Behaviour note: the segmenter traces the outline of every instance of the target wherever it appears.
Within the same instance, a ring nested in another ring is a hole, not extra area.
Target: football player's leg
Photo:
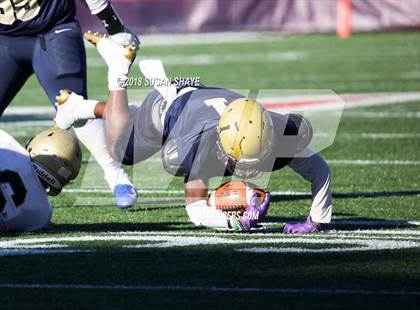
[[[33,64],[36,75],[47,94],[51,102],[54,103],[56,97],[61,89],[69,89],[87,98],[86,85],[86,67],[84,46],[80,30],[80,28],[76,22],[58,26],[63,29],[68,28],[72,30],[56,33],[53,31],[45,35],[45,41],[40,43],[34,54]],[[136,202],[137,195],[131,182],[128,176],[121,167],[120,163],[114,161],[107,150],[105,132],[105,122],[101,119],[94,119],[74,127],[76,134],[80,141],[85,145],[101,166],[105,174],[105,179],[114,193],[117,205],[121,208],[127,208]]]
[[[310,213],[310,217],[313,223],[328,223],[331,221],[332,209],[332,177],[330,169],[327,163],[321,157],[310,150],[306,149],[306,156],[295,158],[287,165],[291,168],[305,179],[311,183],[312,199],[312,204]]]
[[[98,118],[103,118],[103,113],[99,113],[104,110],[105,103],[94,100],[90,100],[84,99],[84,97],[68,90],[60,90],[60,94],[56,97],[55,101],[57,112],[56,110],[55,121],[57,126],[62,129],[69,129],[74,125],[80,124],[81,121],[86,120]]]
[[[18,63],[11,57],[10,52],[14,53],[10,41],[14,39],[7,36],[0,35],[0,72],[4,73],[0,75],[0,117],[4,111],[15,96],[22,87],[29,76],[33,73],[32,68],[30,64],[30,58],[27,64],[22,63]],[[28,42],[29,45],[32,42]]]

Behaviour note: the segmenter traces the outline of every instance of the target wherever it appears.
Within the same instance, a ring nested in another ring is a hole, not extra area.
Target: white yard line
[[[274,90],[260,90],[260,97],[256,98],[262,102],[266,109],[280,113],[295,112],[299,111],[307,113],[315,113],[321,111],[331,111],[331,113],[338,113],[338,117],[343,110],[360,107],[378,106],[394,104],[400,104],[415,101],[420,101],[420,92],[365,93],[342,94],[338,95],[331,91],[325,90],[318,90],[317,92],[306,90],[286,90],[282,92]]]
[[[0,129],[6,130],[11,130],[17,129],[28,128],[28,132],[34,132],[32,131],[31,131],[31,127],[36,127],[34,126],[43,127],[49,127],[53,125],[53,122],[51,117],[51,120],[30,120],[26,121],[6,122],[1,122],[0,120]],[[27,131],[23,131],[21,132],[25,132]]]
[[[262,103],[270,105],[272,110],[281,110],[287,107],[299,106],[300,107],[315,107],[319,108],[326,105],[328,106],[335,105],[340,101],[344,100],[346,108],[369,106],[384,105],[399,103],[406,103],[414,101],[420,101],[420,92],[400,92],[378,93],[362,93],[340,94],[329,93],[322,95],[316,94],[310,95],[311,90],[296,90],[298,94],[307,94],[305,95],[289,96],[294,90],[281,90],[279,95],[269,97],[265,96],[258,98]],[[3,116],[23,116],[27,115],[32,116],[54,116],[55,110],[50,106],[23,106],[25,107],[14,106],[6,109]],[[375,117],[409,118],[420,118],[420,112],[416,111],[389,112],[385,111],[345,111],[343,115],[356,117],[361,116]],[[142,90],[141,93],[147,95],[150,90]],[[268,91],[272,92],[276,90],[260,90],[264,94]]]
[[[343,116],[347,118],[362,118],[385,119],[415,119],[420,118],[420,111],[395,112],[391,111],[345,111]],[[35,116],[42,116],[49,117],[53,118],[55,114],[55,110],[51,107],[42,107],[33,106],[29,107],[10,107],[5,111],[4,115],[11,116],[9,115],[22,116],[28,115]]]
[[[269,253],[273,254],[276,253],[294,253],[306,254],[327,253],[339,253],[359,251],[370,251],[373,249],[369,248],[350,247],[348,248],[333,248],[317,249],[299,248],[283,247],[279,248],[275,247],[256,247],[252,248],[239,249],[235,251],[246,253],[262,254]]]
[[[156,188],[140,188],[136,190],[141,194],[166,194],[183,195],[185,190],[180,189],[178,190],[174,189]],[[68,189],[64,188],[62,192],[69,193],[88,193],[107,194],[111,192],[109,188],[76,188]],[[288,191],[273,191],[269,193],[273,196],[282,196],[286,195],[291,196],[307,195],[311,195],[311,192]],[[420,161],[414,163],[410,162],[400,162],[396,164],[387,162],[381,164],[390,165],[420,165]],[[357,161],[356,165],[377,165],[382,163],[366,163],[366,161]],[[368,192],[352,192],[351,195],[366,195]],[[337,162],[341,165],[341,161],[328,161],[329,163],[334,165]],[[351,163],[344,163],[346,164],[353,165],[353,161],[348,161]],[[333,193],[336,194],[346,194],[344,193]]]
[[[50,106],[16,106],[8,107],[5,111],[3,115],[7,116],[10,115],[22,116],[29,115],[47,116],[49,115],[53,116],[55,114],[55,110],[52,106],[48,105]]]
[[[361,139],[371,140],[390,139],[400,140],[401,139],[420,139],[420,133],[384,133],[378,132],[376,133],[340,133],[335,136],[336,139],[350,139],[354,140]],[[33,127],[51,127],[53,123],[50,121],[23,121],[25,122],[1,123],[0,121],[0,129],[4,130],[8,132],[10,131],[14,137],[25,137],[29,135],[33,134]],[[314,137],[319,138],[325,138],[330,137],[333,133],[324,133],[315,133]],[[23,128],[29,128],[26,130]],[[157,162],[160,159],[156,159]]]
[[[48,237],[24,239],[16,239],[0,241],[0,256],[21,255],[19,251],[11,252],[9,250],[19,250],[26,251],[22,255],[26,255],[32,251],[34,255],[39,254],[50,254],[59,249],[54,248],[46,250],[45,245],[62,244],[66,247],[74,242],[82,243],[124,241],[132,243],[128,245],[123,244],[119,246],[126,249],[169,248],[199,246],[230,245],[238,245],[242,247],[239,251],[249,251],[256,254],[255,245],[272,245],[269,247],[264,247],[262,252],[283,253],[304,253],[309,252],[314,253],[387,250],[396,250],[414,248],[420,248],[420,240],[411,238],[411,240],[395,239],[388,239],[385,237],[377,236],[366,239],[364,234],[362,238],[348,238],[337,233],[329,236],[328,234],[314,236],[310,235],[286,236],[280,234],[274,235],[254,234],[248,235],[247,239],[236,239],[234,235],[229,236],[218,234],[211,235],[197,234],[199,235],[149,234],[139,234],[88,235],[60,237]],[[328,246],[315,249],[305,247],[309,244],[315,245]],[[282,245],[296,244],[294,247],[287,246],[287,248]],[[34,248],[36,244],[39,248]],[[343,247],[344,244],[349,247]],[[62,250],[69,250],[65,248]]]
[[[402,112],[382,111],[345,111],[343,115],[343,117],[348,118],[361,118],[384,119],[410,119],[414,118],[415,119],[420,118],[420,111]]]
[[[206,65],[229,64],[237,63],[238,64],[250,63],[287,62],[302,61],[307,57],[305,52],[301,51],[286,51],[284,52],[272,52],[266,53],[262,52],[258,53],[245,53],[240,55],[236,53],[231,54],[227,53],[219,54],[202,54],[180,55],[172,55],[150,56],[142,58],[142,60],[153,59],[160,59],[165,66],[176,65],[182,66],[186,65],[190,66],[195,65]],[[87,62],[89,67],[93,67],[106,68],[107,66],[101,57],[88,57]]]
[[[420,161],[410,160],[327,160],[328,163],[334,165],[387,165],[385,166],[394,165],[420,165]]]
[[[285,37],[276,32],[216,32],[214,33],[201,33],[193,34],[195,33],[151,34],[141,34],[140,39],[143,46],[151,47],[154,46],[168,46],[183,45],[224,44],[246,43],[272,41],[281,41]],[[96,47],[86,41],[85,45],[87,49],[92,49]]]
[[[416,139],[420,138],[420,133],[415,132],[399,133],[375,132],[377,133],[340,133],[335,135],[335,139],[369,139],[373,140],[384,139]],[[330,137],[335,133],[323,132],[315,132],[314,135],[315,138],[326,138]]]
[[[337,138],[342,138],[353,139],[357,138],[368,139],[415,139],[420,138],[420,133],[341,133],[343,134],[338,134]]]
[[[158,188],[154,189],[140,189],[136,190],[141,194],[141,193],[148,194],[184,194],[184,190],[179,190],[161,189]],[[72,193],[108,193],[112,192],[108,189],[106,188],[80,188],[76,189],[63,189],[63,192]],[[272,195],[310,195],[310,193],[308,192],[302,192],[282,191],[274,191],[276,192],[271,192]],[[169,198],[171,197],[167,197],[165,198]]]
[[[245,287],[226,287],[204,286],[163,285],[130,285],[90,284],[54,284],[40,283],[36,284],[24,283],[0,283],[0,288],[7,289],[58,289],[101,290],[137,291],[177,291],[219,293],[254,293],[277,294],[310,294],[355,295],[362,295],[409,296],[420,296],[420,291],[390,290],[375,290],[351,289],[329,288],[281,288]]]

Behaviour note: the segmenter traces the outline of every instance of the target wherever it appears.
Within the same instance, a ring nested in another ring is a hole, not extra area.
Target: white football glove
[[[85,39],[96,45],[98,51],[108,66],[108,86],[109,90],[119,90],[127,88],[128,74],[131,66],[136,56],[136,46],[123,45],[114,40],[113,37],[101,35],[97,33],[93,34],[89,32],[85,34]],[[117,36],[116,39],[121,40],[123,36]]]
[[[82,96],[68,90],[61,90],[60,95],[56,97],[56,104],[57,110],[56,114],[55,121],[58,127],[62,129],[68,129],[74,125],[78,121],[95,118],[94,110],[96,105],[99,102],[95,100],[85,100]]]

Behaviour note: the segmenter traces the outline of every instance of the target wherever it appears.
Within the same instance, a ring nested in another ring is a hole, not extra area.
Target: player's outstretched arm
[[[283,230],[284,233],[312,233],[321,232],[323,229],[323,225],[331,221],[332,209],[332,178],[330,169],[328,165],[318,154],[314,154],[312,151],[308,151],[308,156],[294,159],[287,165],[291,168],[305,179],[311,183],[312,199],[312,204],[310,214],[305,222],[299,223],[286,224]]]
[[[267,193],[263,203],[260,205],[257,204],[257,195],[253,196],[246,212],[242,216],[234,215],[227,215],[214,207],[207,204],[208,186],[208,181],[200,179],[185,182],[185,194],[186,210],[191,222],[198,226],[203,226],[214,229],[222,230],[241,231],[246,232],[257,226],[259,222],[263,221],[267,213],[270,203],[270,194]],[[253,217],[249,215],[253,213]]]
[[[186,181],[184,185],[186,210],[188,215],[191,222],[200,227],[200,225],[215,229],[228,230],[228,218],[223,213],[219,212],[216,208],[208,206],[207,202],[208,190],[208,180],[196,179],[190,181]]]

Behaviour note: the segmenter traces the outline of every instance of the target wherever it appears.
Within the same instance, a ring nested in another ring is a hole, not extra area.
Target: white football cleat
[[[120,32],[115,34],[110,36],[110,37],[113,41],[118,43],[121,45],[125,46],[129,46],[133,49],[138,50],[140,45],[140,41],[137,36],[132,33],[128,32]]]
[[[128,73],[132,64],[136,58],[137,46],[131,45],[126,45],[119,42],[124,42],[124,40],[117,36],[114,41],[111,36],[104,35],[97,33],[86,32],[84,35],[85,39],[95,45],[96,45],[98,51],[108,66],[108,79],[112,78],[111,79],[110,83],[112,87],[118,88],[118,84],[115,83],[116,79],[125,77]]]
[[[60,90],[60,95],[56,97],[56,103],[57,111],[55,121],[58,127],[62,129],[69,129],[76,121],[74,113],[80,103],[81,104],[84,99],[83,97],[67,90]]]
[[[85,100],[82,96],[68,90],[60,90],[60,95],[56,97],[56,103],[57,111],[55,121],[58,127],[62,129],[68,129],[74,125],[77,121],[95,118],[94,111],[96,105],[98,101],[92,100]]]

